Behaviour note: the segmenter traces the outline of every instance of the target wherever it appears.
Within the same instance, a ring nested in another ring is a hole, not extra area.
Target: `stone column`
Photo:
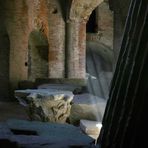
[[[80,21],[68,21],[67,24],[66,31],[67,35],[66,40],[66,65],[67,77],[70,78],[85,79],[85,70],[86,68],[85,63],[86,57],[85,57],[86,39],[86,22]]]

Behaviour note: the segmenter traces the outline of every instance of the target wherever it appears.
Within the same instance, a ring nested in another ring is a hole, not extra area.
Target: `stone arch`
[[[29,36],[28,47],[28,79],[33,81],[37,78],[47,78],[48,76],[48,49],[49,47],[47,38],[41,31],[37,30],[33,30],[30,34]]]
[[[78,0],[73,0],[71,4],[71,6],[69,18],[71,20],[77,20],[77,19],[81,20],[81,19],[85,21],[89,20],[88,19],[88,18],[92,12],[99,4],[103,2],[103,0],[92,0],[94,1],[90,0],[85,1],[87,0],[80,0],[82,1]]]

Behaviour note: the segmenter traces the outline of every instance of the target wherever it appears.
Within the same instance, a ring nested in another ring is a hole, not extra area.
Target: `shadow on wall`
[[[46,36],[41,32],[37,30],[36,30],[32,32],[31,33],[29,37],[28,54],[28,79],[33,81],[37,78],[47,78],[48,76],[48,41]]]
[[[0,100],[9,100],[9,60],[10,48],[10,44],[9,37],[4,27],[2,26],[0,26]]]

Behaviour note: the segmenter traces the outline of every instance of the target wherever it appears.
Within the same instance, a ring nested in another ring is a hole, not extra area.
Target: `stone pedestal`
[[[15,96],[19,101],[22,105],[26,106],[27,111],[30,119],[32,120],[43,121],[51,122],[64,123],[66,122],[67,117],[69,117],[71,106],[71,104],[70,104],[73,98],[73,96],[72,92],[68,91],[60,91],[49,89],[51,90],[40,89],[36,89],[38,90],[16,90],[15,92]]]

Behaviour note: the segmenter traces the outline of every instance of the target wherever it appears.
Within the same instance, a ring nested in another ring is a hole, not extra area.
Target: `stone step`
[[[69,96],[73,97],[73,93],[71,91],[67,91],[52,89],[26,89],[24,90],[15,90],[14,95],[22,105],[27,105],[27,96],[31,95],[29,94],[39,95],[47,97],[47,96],[51,96],[55,95],[53,96],[62,95]]]
[[[85,120],[80,120],[80,127],[84,133],[85,133],[91,137],[97,140],[98,136],[99,136],[102,125],[102,123],[97,121]]]

